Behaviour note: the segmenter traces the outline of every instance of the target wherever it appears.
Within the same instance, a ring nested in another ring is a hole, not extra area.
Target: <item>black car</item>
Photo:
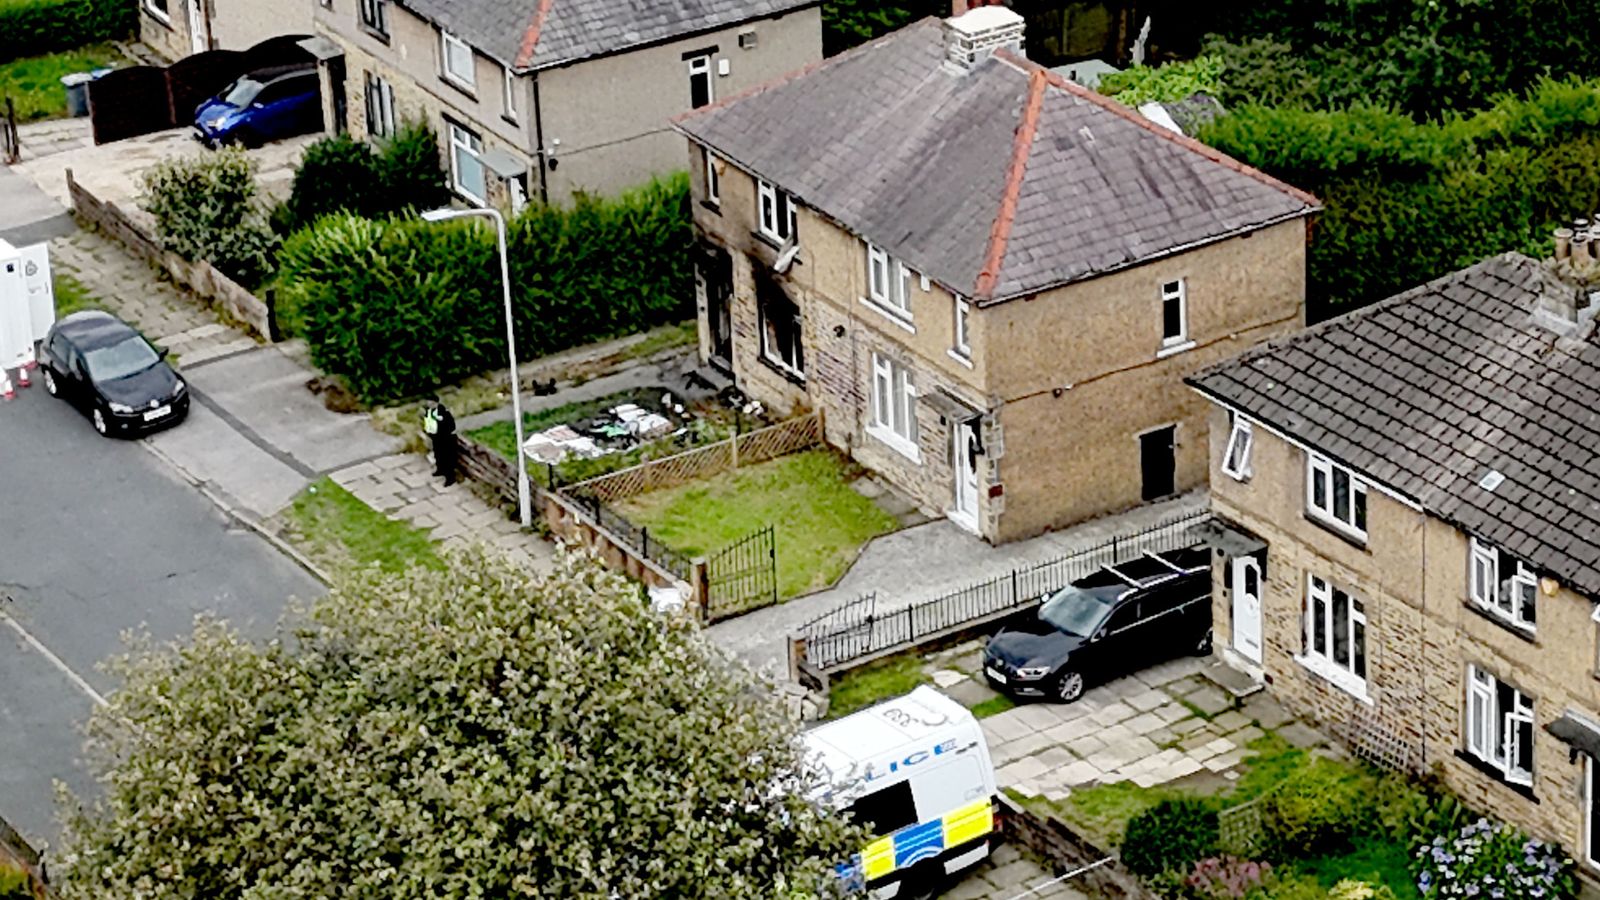
[[[1044,598],[1037,609],[1005,627],[990,640],[984,658],[985,676],[992,686],[1016,696],[1046,697],[1069,703],[1079,698],[1087,685],[1184,653],[1209,654],[1212,640],[1210,558],[1204,547],[1147,555],[1104,568]]]
[[[186,385],[165,361],[166,352],[155,349],[137,330],[106,312],[84,311],[65,316],[50,329],[42,345],[40,359],[46,392],[76,405],[89,415],[96,430],[103,435],[138,433],[178,423],[186,417],[190,403]]]

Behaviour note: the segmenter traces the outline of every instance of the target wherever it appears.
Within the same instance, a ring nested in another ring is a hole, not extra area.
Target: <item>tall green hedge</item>
[[[475,373],[507,364],[500,274],[491,230],[470,223],[432,224],[406,217],[379,222],[347,215],[327,217],[288,239],[279,257],[278,317],[281,326],[306,338],[317,366],[343,377],[366,401],[379,402],[417,395]],[[523,361],[581,344],[681,320],[693,314],[692,226],[686,211],[687,177],[654,182],[613,200],[582,199],[572,209],[532,206],[510,224],[509,243],[518,353]]]
[[[341,211],[374,219],[406,211],[427,210],[448,204],[449,200],[436,132],[424,124],[410,123],[393,136],[374,145],[355,140],[343,133],[320,139],[306,148],[294,179],[291,194],[276,215],[276,223],[285,232],[295,231],[326,215]]]
[[[129,37],[136,28],[139,4],[133,0],[0,0],[0,62],[75,48],[86,44]]]

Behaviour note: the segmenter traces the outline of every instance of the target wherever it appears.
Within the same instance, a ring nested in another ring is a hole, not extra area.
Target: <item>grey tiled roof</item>
[[[1496,257],[1378,304],[1257,348],[1191,377],[1190,385],[1412,499],[1431,512],[1587,594],[1600,600],[1600,346],[1592,337],[1560,337],[1530,319],[1541,295],[1558,284],[1540,263],[1515,253]],[[1506,479],[1491,492],[1478,484],[1491,469]]]
[[[1013,55],[992,57],[965,74],[945,68],[941,21],[927,19],[799,73],[679,118],[678,129],[895,255],[956,292],[997,301],[1111,271],[1182,248],[1316,210],[1315,198],[1290,188]],[[992,256],[1000,262],[984,287],[978,282]]]
[[[820,0],[541,0],[396,0],[401,5],[442,27],[489,57],[520,69],[545,68],[760,18],[816,4]]]

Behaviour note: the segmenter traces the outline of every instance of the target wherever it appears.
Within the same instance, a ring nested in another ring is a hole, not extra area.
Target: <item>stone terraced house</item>
[[[1211,504],[1233,531],[1231,550],[1219,553],[1214,595],[1215,642],[1223,658],[1266,684],[1294,713],[1315,717],[1366,754],[1414,770],[1439,766],[1448,784],[1470,805],[1564,844],[1591,878],[1600,875],[1600,809],[1595,768],[1600,750],[1600,369],[1594,318],[1600,298],[1551,264],[1514,254],[1496,257],[1377,304],[1249,351],[1190,379],[1195,389],[1212,403]]]
[[[695,220],[702,244],[698,263],[700,358],[773,412],[821,409],[828,440],[885,477],[932,515],[944,516],[991,542],[1008,541],[1195,487],[1206,480],[1206,404],[1183,387],[1183,376],[1304,323],[1306,221],[1319,207],[1315,199],[1027,61],[1022,53],[1023,21],[1007,8],[989,5],[942,22],[933,18],[676,120],[689,141]]]
[[[316,7],[316,29],[328,41],[322,55],[328,131],[348,130],[356,138],[385,137],[406,120],[423,120],[439,133],[453,191],[466,204],[517,209],[530,198],[563,204],[577,192],[610,195],[684,168],[681,140],[671,130],[669,119],[821,58],[820,0],[327,0]]]
[[[141,41],[170,61],[214,49],[245,50],[265,40],[285,35],[309,36],[312,32],[313,12],[320,0],[137,0],[139,7],[139,36]]]

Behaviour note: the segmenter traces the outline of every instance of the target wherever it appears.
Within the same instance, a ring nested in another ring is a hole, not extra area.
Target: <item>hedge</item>
[[[295,176],[290,197],[274,214],[275,226],[285,234],[312,224],[317,219],[340,211],[370,218],[441,207],[449,201],[436,133],[424,124],[407,124],[391,138],[380,141],[376,147],[341,134],[320,139],[306,148]]]
[[[89,43],[128,38],[136,29],[139,4],[133,0],[0,0],[0,62],[75,48]]]
[[[288,239],[279,257],[278,317],[281,327],[305,337],[317,366],[342,378],[368,402],[383,402],[419,395],[467,376],[507,365],[502,296],[494,239],[489,229],[469,223],[430,224],[409,217],[378,221],[345,215],[328,217]],[[568,348],[693,316],[692,227],[687,211],[687,177],[655,182],[613,200],[580,199],[572,209],[531,206],[509,225],[509,250],[519,359],[527,360]]]

